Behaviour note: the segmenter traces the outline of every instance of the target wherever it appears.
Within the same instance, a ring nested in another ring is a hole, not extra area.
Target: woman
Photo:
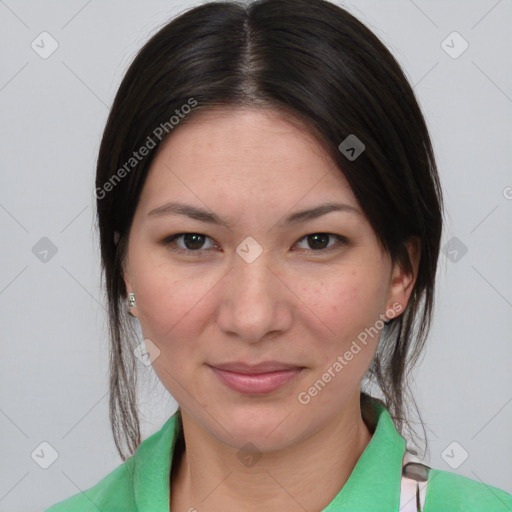
[[[430,326],[442,224],[442,195],[430,138],[415,96],[396,60],[372,32],[344,10],[323,0],[265,0],[247,4],[215,1],[187,11],[163,27],[139,52],[119,88],[104,133],[97,164],[96,195],[104,278],[109,299],[111,334],[111,420],[116,444],[124,463],[92,488],[51,507],[48,511],[280,511],[511,510],[512,497],[503,491],[457,475],[406,462],[416,459],[406,451],[405,430],[412,432],[407,420],[408,372],[420,355]],[[134,388],[136,360],[149,364],[180,407],[161,430],[141,443]],[[362,390],[364,377],[380,387],[381,401]],[[142,345],[133,333],[138,322],[145,338]]]

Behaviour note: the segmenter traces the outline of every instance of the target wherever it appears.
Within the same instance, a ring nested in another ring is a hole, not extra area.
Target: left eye
[[[309,245],[314,252],[319,252],[323,253],[328,252],[337,248],[337,246],[347,244],[348,240],[344,237],[340,235],[327,233],[314,233],[306,236],[299,240],[299,242],[304,241]],[[327,245],[330,238],[334,238],[338,242],[331,245]]]
[[[165,246],[171,246],[171,250],[175,252],[189,255],[198,256],[205,252],[208,248],[204,249],[204,244],[206,240],[212,241],[211,237],[198,233],[179,233],[166,238],[161,242]],[[310,246],[302,249],[320,253],[325,253],[336,249],[341,245],[348,245],[348,240],[340,235],[328,233],[313,233],[303,237],[296,243],[299,244],[304,241]],[[335,239],[334,243],[329,246],[329,239]],[[214,242],[209,249],[217,247]],[[177,243],[179,239],[183,245]]]

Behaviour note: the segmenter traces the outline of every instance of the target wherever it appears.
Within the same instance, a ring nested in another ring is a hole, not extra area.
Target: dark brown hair
[[[415,289],[417,300],[411,299],[404,312],[384,327],[377,353],[367,373],[368,382],[376,384],[399,432],[408,425],[406,397],[410,396],[408,373],[420,355],[430,328],[443,215],[442,195],[432,145],[423,116],[412,89],[393,55],[367,27],[342,8],[323,0],[260,0],[253,2],[210,2],[188,10],[161,27],[138,52],[122,81],[110,111],[99,150],[96,180],[97,216],[101,248],[102,272],[108,304],[111,343],[110,360],[110,418],[116,446],[123,460],[132,455],[141,442],[136,393],[136,363],[133,352],[133,320],[127,313],[127,294],[122,272],[129,232],[137,203],[152,161],[162,141],[198,112],[217,107],[250,107],[275,109],[303,123],[337,164],[347,180],[375,232],[381,247],[406,269],[412,270],[405,244],[415,236],[420,239],[421,255]],[[364,143],[365,150],[352,161],[338,147],[351,134]],[[369,394],[361,393],[361,407],[368,406]],[[150,148],[145,157],[137,152],[143,147]]]

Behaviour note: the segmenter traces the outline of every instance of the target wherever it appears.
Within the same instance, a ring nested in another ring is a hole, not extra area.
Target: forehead
[[[303,199],[320,197],[324,199],[342,199],[347,203],[357,206],[357,202],[341,171],[322,148],[315,138],[299,122],[283,116],[280,112],[266,109],[214,109],[195,113],[191,119],[176,128],[160,147],[148,174],[141,198],[142,205],[147,209],[174,198],[193,198],[217,204],[227,201],[226,207],[232,205],[235,197],[245,205],[254,204],[294,204]]]

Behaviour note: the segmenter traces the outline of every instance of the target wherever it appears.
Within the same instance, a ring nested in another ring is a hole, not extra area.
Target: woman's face
[[[397,316],[405,309],[413,278],[392,265],[387,254],[381,253],[377,240],[344,177],[311,136],[288,123],[275,112],[259,110],[231,110],[223,113],[204,112],[180,127],[167,139],[154,160],[143,189],[130,232],[125,277],[128,291],[135,292],[136,304],[132,311],[138,318],[151,355],[159,354],[152,364],[161,381],[187,414],[219,440],[237,448],[250,441],[262,451],[285,448],[338,420],[348,404],[359,398],[360,383],[374,356],[385,317]],[[302,210],[315,210],[328,203],[341,205],[337,210],[298,215]],[[176,206],[161,209],[170,203],[180,203],[182,214]],[[192,214],[192,210],[204,210],[204,214]],[[268,367],[250,368],[268,362]]]

